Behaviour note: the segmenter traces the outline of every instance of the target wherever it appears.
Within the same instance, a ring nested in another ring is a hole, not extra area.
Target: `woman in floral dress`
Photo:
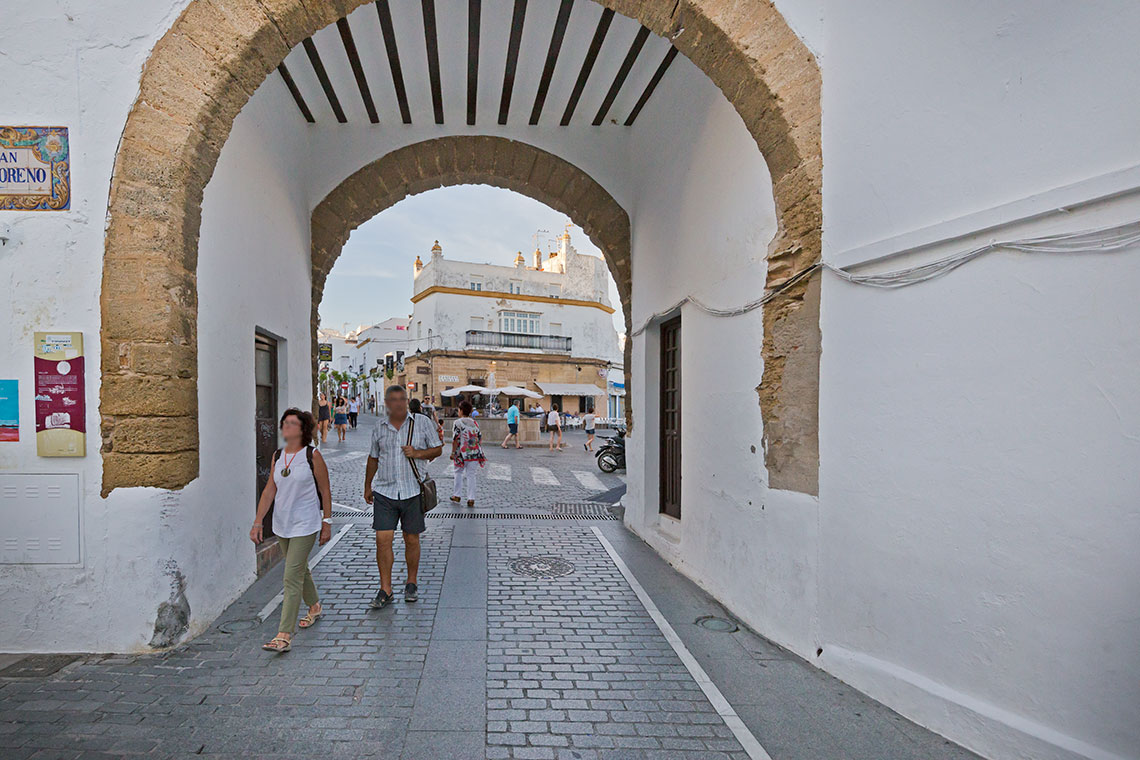
[[[474,406],[468,401],[464,400],[459,406],[460,415],[454,423],[451,456],[455,469],[455,486],[451,500],[456,503],[460,502],[464,487],[467,492],[467,506],[472,508],[475,504],[477,463],[479,467],[484,466],[486,460],[481,444],[481,434],[477,423],[471,416]]]

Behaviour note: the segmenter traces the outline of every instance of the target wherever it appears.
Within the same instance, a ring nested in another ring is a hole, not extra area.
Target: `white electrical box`
[[[80,562],[79,474],[30,474],[0,473],[0,564],[75,564]]]

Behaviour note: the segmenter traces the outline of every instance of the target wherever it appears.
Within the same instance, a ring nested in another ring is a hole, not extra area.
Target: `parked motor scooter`
[[[596,453],[597,463],[602,472],[611,473],[619,468],[626,469],[625,446],[625,433],[619,430],[615,436],[605,438],[603,443]]]

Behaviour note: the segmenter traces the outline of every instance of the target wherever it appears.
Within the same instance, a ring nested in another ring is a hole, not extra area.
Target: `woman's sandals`
[[[309,612],[298,621],[298,628],[306,629],[314,625],[321,616],[323,616],[323,605],[315,614],[310,607]]]
[[[279,635],[274,637],[271,641],[261,646],[263,650],[281,653],[290,651],[291,647],[291,639]]]

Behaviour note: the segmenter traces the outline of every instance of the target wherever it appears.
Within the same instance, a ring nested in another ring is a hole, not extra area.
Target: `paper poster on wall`
[[[34,332],[35,410],[37,455],[48,457],[81,457],[85,455],[85,374],[82,332]]]
[[[70,206],[70,173],[68,128],[62,127],[0,126],[0,210],[36,211],[41,210],[67,210]]]
[[[19,440],[18,382],[17,380],[8,380],[0,379],[0,442],[14,442]]]

